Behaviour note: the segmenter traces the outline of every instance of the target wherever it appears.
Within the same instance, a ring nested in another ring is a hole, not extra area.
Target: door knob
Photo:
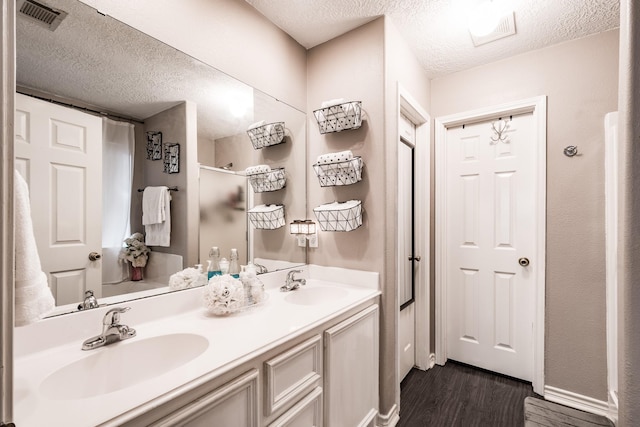
[[[101,254],[100,254],[96,252],[91,252],[88,257],[90,261],[96,261],[100,259],[101,259]]]
[[[529,266],[530,262],[528,258],[524,257],[520,258],[519,258],[518,262],[520,266],[525,267]]]
[[[410,256],[408,258],[409,261],[415,260],[416,262],[420,262],[421,260],[421,256],[414,257]]]

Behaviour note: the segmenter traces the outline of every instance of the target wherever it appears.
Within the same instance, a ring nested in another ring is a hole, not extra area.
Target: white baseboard
[[[376,409],[372,409],[369,413],[365,418],[359,425],[359,427],[376,427],[376,423],[378,412]]]
[[[618,395],[616,391],[610,391],[609,394],[608,417],[610,419],[614,422],[615,425],[619,424],[618,423]]]
[[[576,409],[595,414],[605,416],[605,417],[609,416],[609,406],[608,402],[600,400],[551,386],[545,386],[544,391],[544,398],[549,401],[567,406]]]
[[[388,413],[384,415],[380,413],[378,413],[377,423],[377,427],[395,427],[399,421],[398,405],[394,404],[391,409]]]

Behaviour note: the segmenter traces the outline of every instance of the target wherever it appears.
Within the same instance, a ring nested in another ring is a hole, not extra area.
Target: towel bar
[[[177,187],[169,187],[168,190],[171,191],[179,191]],[[141,190],[140,188],[136,190],[139,192],[144,192],[144,191],[143,187]]]

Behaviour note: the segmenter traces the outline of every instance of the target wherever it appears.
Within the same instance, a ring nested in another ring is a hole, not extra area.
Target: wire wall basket
[[[279,144],[284,142],[285,131],[284,122],[274,122],[246,130],[254,149],[261,149],[265,147]]]
[[[350,185],[359,182],[362,178],[362,174],[363,162],[361,156],[356,156],[349,160],[340,162],[323,164],[317,163],[313,165],[317,177],[321,187]]]
[[[361,101],[353,101],[315,110],[313,112],[319,127],[320,134],[344,131],[342,130],[358,129],[362,123]]]
[[[362,225],[362,205],[360,200],[352,200],[347,202],[336,202],[319,206],[314,209],[314,213],[318,221],[321,231],[352,231]]]
[[[267,172],[263,172],[249,175],[247,177],[255,193],[271,192],[279,190],[285,187],[286,183],[285,168],[276,168],[278,169],[273,169]]]
[[[285,224],[284,205],[259,205],[247,211],[248,217],[251,223],[256,229],[273,230],[283,227]]]

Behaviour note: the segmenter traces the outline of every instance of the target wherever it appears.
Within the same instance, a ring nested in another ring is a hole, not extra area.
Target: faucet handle
[[[103,323],[105,326],[116,325],[120,323],[120,314],[130,310],[132,308],[128,306],[126,307],[118,307],[111,309],[104,314]]]
[[[301,273],[304,271],[300,270],[292,270],[288,272],[287,276],[287,280],[295,280],[295,274]]]

